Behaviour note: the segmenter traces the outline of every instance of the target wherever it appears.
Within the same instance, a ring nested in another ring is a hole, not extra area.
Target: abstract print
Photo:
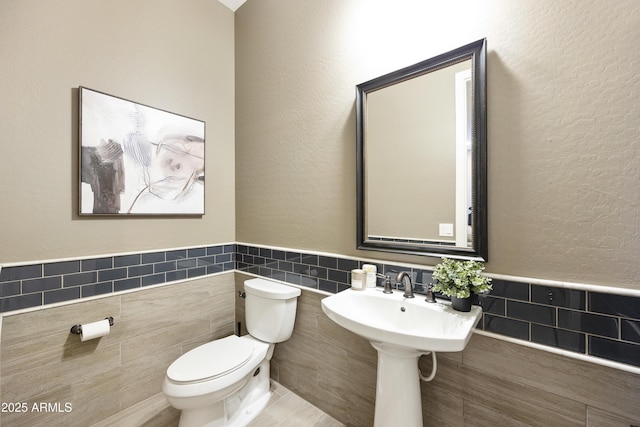
[[[89,89],[80,86],[80,215],[127,215],[183,214],[204,215],[204,186],[205,126],[204,122],[132,102]]]

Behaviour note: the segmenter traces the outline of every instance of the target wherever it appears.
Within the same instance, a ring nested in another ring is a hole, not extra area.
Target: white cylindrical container
[[[377,269],[376,265],[370,264],[364,264],[362,267],[365,273],[366,277],[366,287],[369,288],[375,288],[377,283],[376,284],[376,279]]]
[[[352,269],[351,272],[351,289],[358,290],[362,290],[366,289],[366,276],[364,270],[360,269]]]

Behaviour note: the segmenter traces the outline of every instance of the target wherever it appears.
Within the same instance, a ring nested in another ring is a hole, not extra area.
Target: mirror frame
[[[477,41],[445,53],[365,82],[356,86],[356,163],[357,185],[357,249],[439,257],[446,256],[453,258],[472,259],[486,262],[488,258],[487,207],[487,111],[486,58],[486,38]],[[473,246],[468,248],[442,245],[425,245],[368,240],[367,236],[366,223],[366,198],[365,179],[367,171],[365,154],[366,114],[366,102],[368,93],[439,69],[467,59],[472,59],[473,100],[472,143],[472,227]]]

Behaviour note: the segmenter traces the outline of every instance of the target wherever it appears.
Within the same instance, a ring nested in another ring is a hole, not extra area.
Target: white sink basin
[[[420,351],[449,352],[462,351],[468,342],[477,323],[481,317],[482,311],[480,307],[472,306],[471,312],[460,312],[452,309],[449,302],[428,303],[423,296],[417,294],[413,299],[405,299],[402,292],[395,291],[391,294],[384,294],[381,288],[372,288],[362,291],[346,290],[323,299],[321,303],[324,313],[340,326],[367,339],[372,342],[385,343]]]
[[[427,303],[424,296],[418,295],[411,299],[404,298],[402,292],[398,291],[385,295],[380,287],[363,290],[346,290],[323,299],[321,305],[326,315],[340,326],[369,340],[378,353],[378,365],[374,427],[419,427],[423,426],[421,403],[420,377],[428,381],[435,375],[436,362],[435,352],[459,352],[465,348],[482,313],[481,307],[473,306],[470,312],[461,312],[453,310],[448,302]],[[429,378],[423,377],[418,368],[418,358],[428,352],[432,353],[434,370]],[[402,405],[392,402],[402,395]]]
[[[463,350],[468,342],[476,325],[482,314],[481,307],[473,306],[470,312],[455,311],[448,302],[427,303],[424,296],[418,295],[411,299],[404,298],[403,293],[398,291],[385,295],[380,288],[371,288],[363,291],[347,290],[323,299],[321,303],[323,310],[328,317],[342,327],[369,340],[378,353],[378,365],[374,427],[418,427],[422,426],[422,416],[419,378],[423,377],[418,368],[418,358],[428,352],[432,353],[434,371],[427,381],[435,375],[435,352],[454,352]],[[388,404],[398,397],[403,395],[403,405]]]

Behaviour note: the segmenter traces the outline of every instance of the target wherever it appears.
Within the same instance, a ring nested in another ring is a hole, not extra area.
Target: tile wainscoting
[[[476,328],[492,336],[509,338],[566,354],[583,356],[594,362],[640,373],[640,291],[626,290],[515,277],[487,274],[493,278],[493,289],[488,296],[482,296],[476,302],[483,307],[483,317]],[[420,265],[382,262],[378,260],[363,259],[288,249],[267,247],[238,243],[236,257],[238,270],[310,288],[333,293],[349,288],[349,274],[351,269],[359,268],[364,264],[375,264],[379,272],[394,278],[399,271],[410,271],[416,292],[422,293],[431,282],[431,269]]]
[[[77,303],[47,305],[36,309],[10,312],[3,315],[0,345],[0,401],[7,404],[0,413],[0,425],[15,426],[88,426],[120,413],[160,393],[167,367],[183,353],[199,345],[234,333],[235,272],[224,272],[165,286],[147,287],[138,292],[124,292],[91,299],[73,300]],[[103,319],[112,315],[116,321],[108,336],[83,342],[70,332],[71,326]],[[165,404],[146,425],[161,426],[166,418],[177,420],[178,411]],[[40,410],[42,404],[48,409]]]
[[[239,243],[227,243],[216,245],[43,262],[4,266],[0,272],[0,313],[46,306],[52,304],[97,296],[200,277],[234,269],[312,289],[334,293],[349,288],[349,271],[366,263],[376,264],[379,272],[393,276],[400,271],[410,271],[418,294],[431,282],[431,269],[415,264],[391,263],[339,255]],[[479,332],[514,340],[554,351],[585,357],[597,363],[612,363],[614,367],[640,372],[640,291],[583,285],[488,274],[494,278],[492,292],[476,301],[483,307],[484,315],[478,326]]]
[[[71,413],[0,413],[0,421],[9,424],[86,425],[118,414],[158,394],[166,367],[181,354],[202,343],[233,333],[238,321],[244,321],[244,300],[236,296],[245,279],[258,275],[298,285],[303,289],[292,339],[277,346],[272,363],[272,377],[302,397],[349,426],[366,426],[372,423],[375,392],[376,353],[367,341],[337,326],[322,313],[319,301],[330,293],[348,288],[349,270],[371,260],[305,251],[233,243],[201,247],[4,266],[0,274],[0,307],[3,311],[0,347],[0,396],[4,402],[73,404]],[[438,372],[433,382],[421,384],[425,425],[516,425],[583,426],[640,424],[640,408],[637,404],[640,382],[637,364],[609,366],[592,361],[609,361],[587,356],[591,336],[636,346],[627,329],[637,322],[638,297],[633,294],[612,294],[591,286],[581,289],[526,282],[495,275],[494,292],[482,300],[485,316],[464,352],[438,354]],[[82,343],[68,332],[72,324],[95,320],[113,315],[117,321],[110,336]],[[430,270],[418,265],[374,262],[381,271],[392,274],[400,270],[410,270],[419,288],[430,282]],[[617,337],[611,325],[572,320],[567,312],[613,319],[619,327]],[[531,343],[544,342],[537,328],[556,328],[561,345],[555,346],[555,335],[549,344],[530,349]],[[178,414],[166,406],[153,418],[155,423]],[[517,335],[525,328],[501,325],[495,318],[505,323],[528,324],[528,335]],[[420,359],[422,372],[431,371],[429,356]],[[573,360],[562,355],[579,354],[590,360]],[[584,355],[575,338],[584,339]],[[531,307],[548,307],[543,315]],[[570,348],[560,355],[552,350]]]
[[[475,333],[463,352],[437,354],[437,373],[431,383],[420,382],[424,426],[505,426],[588,427],[640,425],[640,407],[637,403],[640,390],[640,375],[568,357]],[[323,313],[320,302],[328,294],[302,288],[292,338],[277,344],[271,364],[271,377],[312,404],[350,427],[367,427],[373,425],[377,363],[377,353],[367,340],[338,326]],[[244,299],[236,297],[236,321],[244,321]],[[431,372],[431,356],[420,357],[419,366],[424,373]],[[243,281],[255,275],[237,272],[236,277],[236,291],[242,289]],[[401,405],[403,400],[401,395],[387,405]]]

